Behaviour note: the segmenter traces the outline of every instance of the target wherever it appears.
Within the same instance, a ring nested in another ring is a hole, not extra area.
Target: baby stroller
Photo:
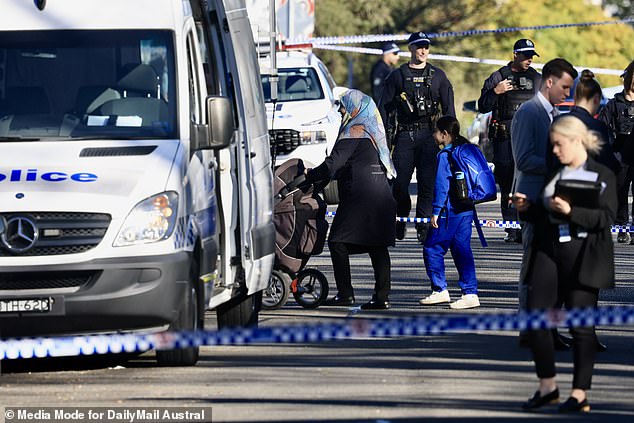
[[[318,307],[328,296],[328,283],[326,277],[318,269],[305,267],[310,257],[322,253],[325,242],[328,224],[325,218],[326,204],[318,193],[320,187],[306,183],[304,176],[305,165],[301,159],[290,159],[275,169],[273,218],[276,230],[276,242],[274,268],[268,286],[263,293],[262,307],[267,310],[282,308],[291,293],[299,305],[309,309]]]

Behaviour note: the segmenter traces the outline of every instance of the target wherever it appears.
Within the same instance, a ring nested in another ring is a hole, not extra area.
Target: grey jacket
[[[536,95],[521,105],[514,116],[511,125],[511,137],[513,156],[515,163],[515,173],[514,192],[520,192],[526,194],[529,200],[534,200],[538,198],[545,181],[548,170],[549,142],[549,130],[551,122],[550,117]]]

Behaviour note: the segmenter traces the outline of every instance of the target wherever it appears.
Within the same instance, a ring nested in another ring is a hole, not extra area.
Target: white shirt
[[[553,118],[553,110],[557,110],[554,107],[543,95],[540,91],[539,92],[538,90],[537,97],[542,105],[545,109],[548,114],[549,118],[552,124]],[[556,111],[555,114],[556,116],[558,113],[558,111]]]

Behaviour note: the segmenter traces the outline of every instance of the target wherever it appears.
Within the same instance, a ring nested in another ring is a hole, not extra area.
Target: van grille
[[[62,272],[34,272],[12,273],[4,273],[0,274],[0,290],[19,290],[42,289],[50,289],[71,288],[80,287],[88,283],[99,275],[100,271],[66,271]]]
[[[269,131],[271,146],[271,151],[277,155],[284,154],[288,154],[294,151],[300,144],[300,137],[298,131],[287,129],[277,129]]]
[[[37,232],[37,238],[33,246],[22,251],[11,250],[12,242],[6,235],[0,237],[0,256],[43,256],[73,254],[84,252],[93,248],[101,242],[107,230],[111,220],[111,216],[107,214],[67,212],[23,212],[19,213],[5,213],[1,215],[8,223],[14,218],[22,218],[27,219],[34,224]]]

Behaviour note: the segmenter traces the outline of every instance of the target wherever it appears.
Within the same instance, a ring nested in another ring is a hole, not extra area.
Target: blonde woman
[[[610,228],[615,218],[617,205],[615,176],[613,172],[592,158],[601,148],[601,142],[596,132],[589,130],[581,120],[572,116],[565,116],[555,121],[550,130],[553,152],[563,166],[548,178],[539,200],[531,203],[524,193],[514,193],[513,201],[519,212],[525,214],[527,220],[534,223],[536,231],[530,249],[527,278],[529,310],[553,309],[562,302],[568,309],[574,308],[596,307],[600,289],[614,288],[614,270],[613,247]],[[574,360],[574,374],[570,398],[558,407],[560,412],[586,412],[590,410],[586,392],[590,388],[597,347],[594,326],[572,328]],[[557,386],[553,340],[549,330],[535,330],[530,332],[529,338],[539,382],[539,386],[533,397],[523,404],[524,410],[533,410],[559,401],[559,391]],[[581,180],[597,183],[598,200],[595,205],[575,206],[575,199],[569,201],[554,193],[559,180]]]

